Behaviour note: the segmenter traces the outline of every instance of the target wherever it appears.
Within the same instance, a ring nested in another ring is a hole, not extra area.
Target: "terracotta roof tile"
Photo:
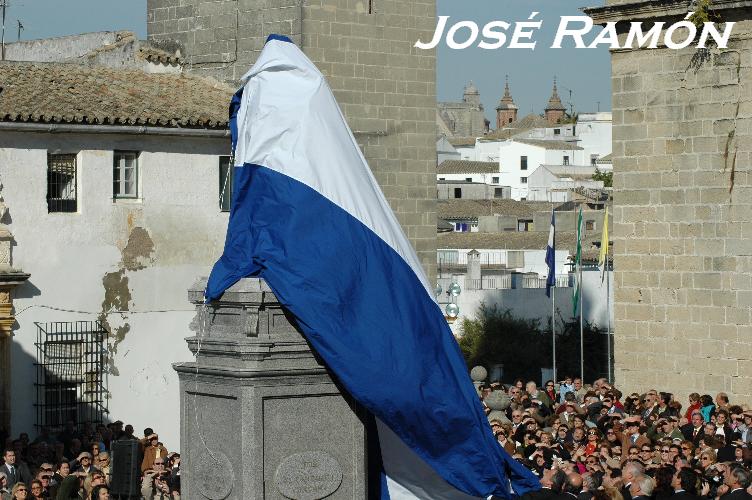
[[[228,123],[228,105],[234,89],[214,80],[193,76],[169,74],[150,74],[136,69],[117,69],[105,67],[85,67],[81,65],[54,63],[0,62],[0,121],[53,123],[128,125],[143,125],[169,127],[225,129]]]
[[[532,217],[536,212],[540,211],[551,210],[552,204],[547,202],[519,201],[508,199],[470,200],[468,199],[451,199],[449,200],[439,200],[437,204],[437,212],[439,217],[445,219],[476,218],[482,216],[489,216],[497,214],[521,217]]]
[[[437,168],[437,174],[463,174],[500,173],[499,162],[489,162],[462,160],[444,160]]]

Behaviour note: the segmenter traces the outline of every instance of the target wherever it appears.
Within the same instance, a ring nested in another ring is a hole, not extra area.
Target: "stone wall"
[[[686,394],[695,391],[714,395],[718,390],[730,393],[732,402],[752,402],[752,331],[750,311],[752,304],[752,175],[750,171],[752,144],[752,22],[742,18],[750,13],[729,8],[719,11],[725,19],[739,21],[728,49],[713,49],[698,70],[690,67],[697,49],[618,50],[612,53],[614,198],[615,336],[616,383],[626,390],[645,390],[652,387],[675,392],[686,407]],[[677,2],[666,2],[678,9],[667,19],[665,13],[642,11],[632,3],[625,18],[616,5],[588,11],[597,21],[621,19],[652,21],[682,18]]]
[[[260,0],[147,0],[149,40],[175,40],[183,45],[188,70],[235,82],[249,69],[270,33],[289,35],[318,66],[326,77],[379,183],[430,277],[435,277],[436,193],[435,53],[413,48],[415,41],[430,35],[435,27],[435,0],[419,0],[408,2],[389,0],[279,0],[272,3]]]

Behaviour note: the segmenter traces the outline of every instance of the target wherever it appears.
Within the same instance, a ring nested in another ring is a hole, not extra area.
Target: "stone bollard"
[[[200,280],[189,289],[189,300],[197,306],[197,315],[191,326],[196,335],[187,339],[188,346],[196,356],[195,362],[173,364],[180,378],[181,401],[181,451],[183,458],[181,485],[183,498],[232,499],[367,499],[367,475],[365,414],[349,396],[344,396],[312,351],[303,336],[295,329],[266,283],[259,279],[248,278],[241,281],[226,291],[220,299],[207,306],[202,305],[206,279]]]
[[[482,366],[476,366],[471,369],[470,375],[477,392],[480,396],[480,387],[486,379],[488,374],[486,369]]]

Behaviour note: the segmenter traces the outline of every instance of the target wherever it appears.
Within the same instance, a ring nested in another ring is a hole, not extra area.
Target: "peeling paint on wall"
[[[123,341],[130,330],[127,314],[122,312],[117,315],[110,314],[114,311],[128,311],[132,299],[127,272],[141,270],[154,263],[153,255],[155,248],[149,232],[143,227],[132,227],[132,218],[130,213],[128,219],[129,234],[128,241],[121,253],[120,267],[117,271],[106,273],[102,280],[104,295],[99,320],[110,335],[108,346],[107,365],[110,375],[119,376],[119,371],[115,364],[115,358],[119,344]]]
[[[130,232],[128,242],[122,252],[122,266],[129,271],[134,271],[142,269],[153,263],[154,244],[147,230],[141,227],[134,227]]]

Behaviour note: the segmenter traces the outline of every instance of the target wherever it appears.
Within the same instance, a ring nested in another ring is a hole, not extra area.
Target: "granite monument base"
[[[368,494],[366,414],[335,383],[302,336],[289,321],[273,293],[261,279],[245,279],[229,289],[218,301],[202,306],[205,280],[200,280],[189,290],[189,300],[197,306],[197,315],[191,327],[197,335],[187,339],[190,350],[196,355],[196,362],[174,364],[180,380],[181,408],[182,497],[192,499],[366,499]]]

